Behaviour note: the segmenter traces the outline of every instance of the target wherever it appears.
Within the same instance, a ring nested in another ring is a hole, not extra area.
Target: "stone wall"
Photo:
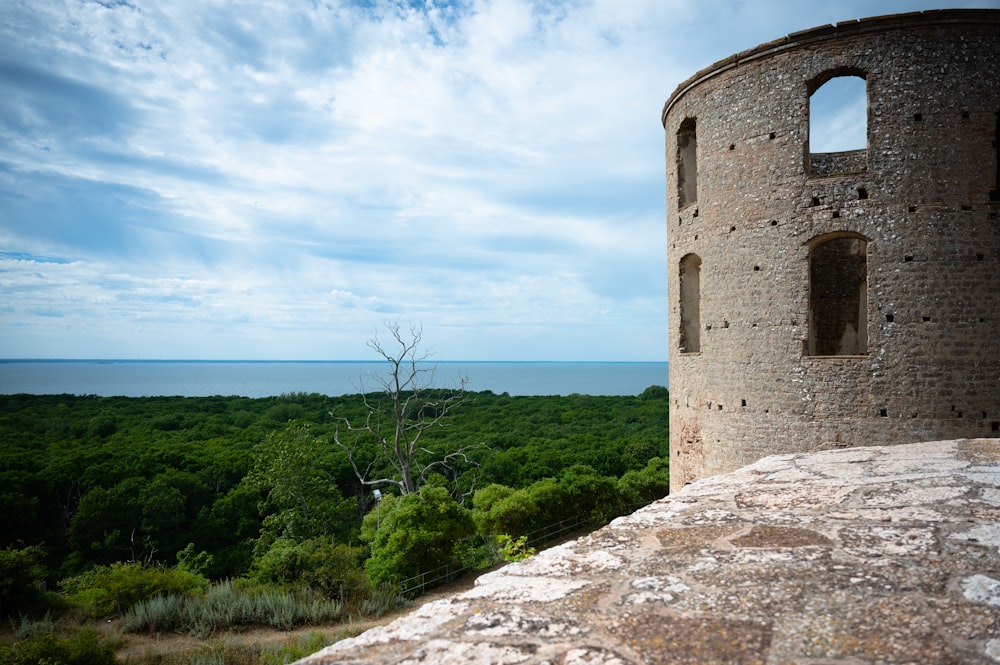
[[[386,625],[337,643],[302,661],[300,665],[671,665],[920,663],[924,665],[1000,664],[1000,440],[982,439],[831,451],[770,457],[740,471],[703,480],[589,535],[480,577],[474,588],[424,605]]]
[[[665,106],[669,286],[672,492],[696,479],[738,468],[770,454],[834,448],[865,443],[884,445],[936,439],[1000,436],[1000,195],[997,191],[1000,107],[1000,10],[948,10],[867,19],[797,33],[718,62],[678,87]],[[867,94],[867,147],[843,153],[809,154],[809,96],[833,76],[863,77]],[[811,297],[810,264],[826,240],[846,237],[866,245],[860,278],[840,291],[853,292],[854,302],[828,307],[848,317],[823,334],[824,305]],[[682,307],[682,266],[698,265],[695,301],[688,292]],[[815,344],[821,335],[845,335],[843,344]],[[857,321],[850,321],[851,309],[861,306]]]

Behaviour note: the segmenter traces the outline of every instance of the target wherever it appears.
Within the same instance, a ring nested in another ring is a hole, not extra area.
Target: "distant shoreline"
[[[184,360],[162,359],[0,359],[0,394],[64,394],[132,397],[234,395],[250,397],[276,396],[293,392],[318,393],[332,396],[367,392],[380,386],[380,379],[390,370],[386,360]],[[651,385],[668,386],[668,362],[592,361],[443,361],[428,360],[420,365],[436,374],[427,381],[437,388],[456,388],[462,385],[471,392],[488,391],[513,395],[554,395],[585,394],[597,396],[637,395]]]
[[[304,359],[137,359],[115,358],[0,358],[0,364],[11,363],[85,363],[108,364],[146,363],[216,364],[267,364],[271,363],[292,364],[385,364],[385,360],[375,359],[326,360]],[[649,364],[667,364],[666,360],[649,360],[645,361],[623,360],[439,360],[427,359],[423,364],[569,364],[575,365],[588,364],[619,364],[626,365]]]

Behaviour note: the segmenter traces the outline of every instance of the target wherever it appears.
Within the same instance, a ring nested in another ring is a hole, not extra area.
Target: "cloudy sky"
[[[366,343],[385,320],[421,323],[427,350],[440,360],[665,360],[667,335],[663,102],[682,80],[723,57],[795,31],[865,16],[946,7],[999,7],[995,2],[718,0],[305,0],[221,2],[214,0],[0,0],[0,358],[368,359]]]

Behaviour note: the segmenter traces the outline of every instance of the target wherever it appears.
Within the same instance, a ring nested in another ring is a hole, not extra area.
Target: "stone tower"
[[[969,437],[1000,437],[1000,10],[944,10],[872,18],[799,32],[720,61],[678,86],[665,105],[669,293],[670,441],[671,490],[697,479],[736,469],[769,454]],[[809,146],[812,96],[833,78],[858,81],[867,100],[866,145],[843,152],[812,152]]]

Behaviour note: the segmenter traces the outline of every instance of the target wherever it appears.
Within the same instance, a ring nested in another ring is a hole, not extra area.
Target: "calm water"
[[[262,397],[297,392],[343,395],[378,389],[374,377],[386,374],[385,362],[183,361],[36,361],[0,360],[0,394],[71,394],[109,396],[208,396],[212,395]],[[668,363],[594,362],[438,362],[434,383],[435,387],[455,387],[463,375],[469,378],[467,388],[472,391],[490,391],[515,395],[566,395],[574,393],[594,395],[637,395],[651,385],[668,386]]]

